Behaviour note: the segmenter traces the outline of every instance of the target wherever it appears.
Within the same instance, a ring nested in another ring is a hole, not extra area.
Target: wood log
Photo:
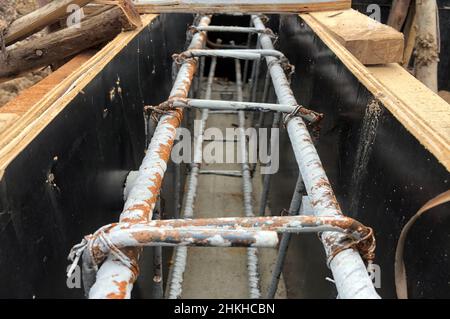
[[[437,5],[435,0],[416,0],[417,30],[415,57],[415,65],[416,77],[429,88],[435,92],[438,92],[438,82],[437,78],[438,64],[439,60],[437,35],[438,25]]]
[[[57,22],[60,18],[65,16],[68,14],[67,9],[69,5],[77,5],[81,7],[92,1],[93,0],[56,0],[58,1],[53,1],[42,7],[12,22],[6,31],[4,38],[6,45],[9,45],[20,40],[25,38],[34,33],[41,30],[47,26]]]
[[[397,62],[402,62],[403,58],[404,42],[404,35],[391,27],[380,23],[361,13],[352,9],[348,10],[321,12],[311,12],[310,15],[326,28],[336,39],[360,61],[366,65],[383,64]]]
[[[393,2],[388,19],[387,24],[388,25],[399,31],[401,30],[406,20],[411,2],[411,0],[393,0]]]
[[[0,64],[0,79],[3,79],[19,75],[27,71],[46,66],[54,62],[74,55],[88,48],[93,47],[110,40],[119,33],[121,32],[124,27],[129,28],[128,20],[123,13],[122,9],[117,6],[107,11],[81,23],[78,28],[74,26],[53,33],[41,38],[38,38],[16,46],[12,49],[6,49],[7,57],[4,63]]]

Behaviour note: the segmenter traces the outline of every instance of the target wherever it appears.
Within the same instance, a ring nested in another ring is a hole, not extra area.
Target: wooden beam
[[[62,17],[66,16],[68,14],[67,10],[69,5],[77,5],[82,7],[93,0],[56,0],[58,1],[53,1],[42,7],[18,19],[11,23],[4,36],[5,44],[8,45],[25,38],[49,25],[50,25],[56,22]]]
[[[81,23],[79,27],[70,27],[47,35],[43,37],[34,39],[7,49],[6,53],[7,57],[4,62],[0,64],[0,78],[4,79],[17,76],[24,72],[48,65],[54,62],[74,55],[86,49],[113,39],[116,35],[122,31],[123,25],[127,20],[124,16],[122,9],[118,7],[115,7]]]
[[[450,172],[450,105],[415,78],[400,65],[395,63],[384,65],[366,67],[359,61],[321,24],[309,14],[301,14],[302,18],[355,76],[393,115],[424,147],[434,155],[446,169]]]
[[[139,13],[164,13],[173,12],[204,13],[234,13],[238,12],[245,13],[293,13],[330,10],[347,9],[351,7],[351,0],[282,0],[278,1],[270,0],[179,0],[135,0],[134,3]]]
[[[99,73],[110,61],[142,31],[142,29],[149,25],[156,15],[146,15],[142,17],[143,26],[132,31],[126,32],[122,32],[91,58],[67,76],[62,76],[60,80],[53,84],[53,88],[42,93],[37,101],[34,96],[30,96],[18,97],[7,104],[10,108],[1,108],[6,112],[20,114],[20,118],[17,118],[13,125],[8,126],[4,131],[0,132],[0,178],[4,170],[11,161],[63,110]]]
[[[403,58],[404,42],[404,38],[403,34],[390,27],[380,23],[361,13],[352,9],[339,11],[321,12],[311,13],[311,16],[319,23],[359,60],[364,64],[368,65],[398,62],[402,62]]]

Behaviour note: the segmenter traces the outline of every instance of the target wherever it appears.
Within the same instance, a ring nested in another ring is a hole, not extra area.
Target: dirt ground
[[[7,82],[0,83],[0,107],[2,106],[15,97],[19,94],[19,92],[30,87],[41,80],[43,78],[51,72],[47,67],[46,69],[42,70],[35,71],[18,78],[12,80]],[[13,1],[7,0],[2,0],[11,3],[15,3],[16,17],[20,17],[21,16],[29,13],[37,8],[36,0],[17,0]],[[7,20],[8,20],[8,17],[3,17]]]

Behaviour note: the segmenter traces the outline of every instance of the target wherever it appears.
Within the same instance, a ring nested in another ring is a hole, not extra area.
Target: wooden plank
[[[0,177],[7,166],[20,152],[31,141],[59,114],[83,89],[120,51],[142,31],[142,29],[149,25],[156,15],[146,15],[142,17],[143,26],[135,30],[121,33],[79,68],[69,76],[65,78],[50,91],[28,108],[24,114],[15,122],[13,126],[9,126],[6,130],[0,133]]]
[[[238,12],[245,13],[293,13],[317,11],[347,9],[351,7],[351,0],[282,0],[278,1],[268,0],[160,0],[156,1],[152,0],[135,0],[134,3],[139,13],[166,13],[170,12],[209,13],[234,13]]]
[[[46,5],[18,19],[11,23],[4,36],[5,44],[8,45],[25,38],[30,35],[42,29],[47,26],[56,22],[62,17],[67,15],[68,6],[75,5],[82,7],[93,0],[59,0],[57,1],[53,1]]]
[[[402,62],[404,46],[404,38],[403,34],[389,26],[382,24],[359,12],[352,9],[349,10],[311,13],[311,16],[315,19],[347,49],[359,60],[364,64],[369,65]]]
[[[2,131],[16,121],[19,117],[19,115],[12,113],[0,113],[0,132]]]
[[[450,172],[450,105],[416,79],[397,63],[392,64],[366,67],[357,59],[321,24],[309,14],[301,14],[301,17],[359,80],[423,146],[435,156],[446,169]]]

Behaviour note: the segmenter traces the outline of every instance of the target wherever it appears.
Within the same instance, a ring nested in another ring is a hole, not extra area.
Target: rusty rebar
[[[139,175],[134,186],[131,190],[120,217],[120,222],[145,222],[152,219],[152,215],[161,187],[162,181],[176,136],[176,128],[180,125],[183,114],[183,109],[176,109],[162,116],[157,126],[139,171]],[[121,254],[131,262],[127,263],[115,255],[109,255],[99,269],[87,269],[82,276],[86,277],[89,298],[99,299],[108,298],[118,298],[122,299],[130,297],[131,291],[138,274],[137,260],[140,252],[138,248],[124,250]],[[198,63],[198,59],[192,59],[185,62],[180,68],[169,98],[186,98],[188,94]],[[206,32],[198,32],[193,37],[189,49],[202,49],[206,41]],[[202,16],[198,25],[205,26],[210,23],[210,16]],[[89,289],[90,284],[94,285]]]

